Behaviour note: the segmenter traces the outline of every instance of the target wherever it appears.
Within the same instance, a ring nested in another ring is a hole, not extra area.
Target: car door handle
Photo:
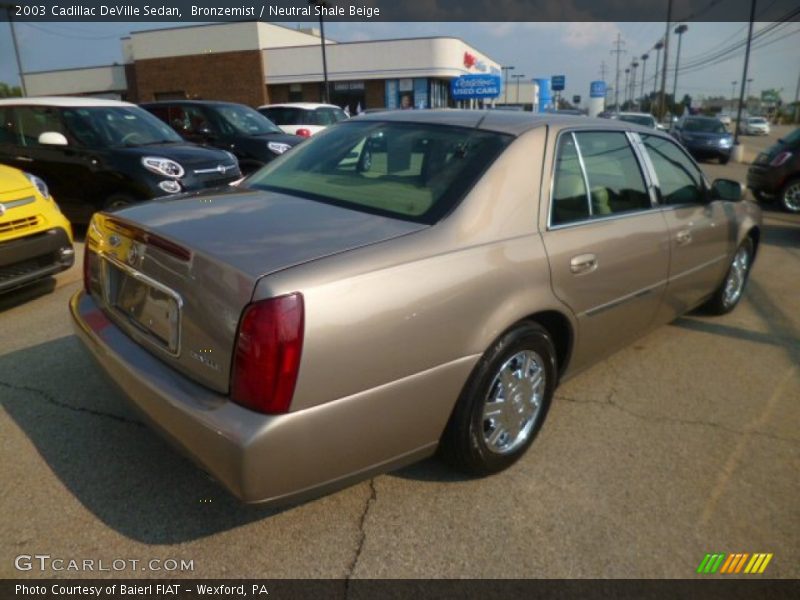
[[[590,272],[595,270],[598,265],[596,254],[582,254],[572,258],[570,262],[570,269],[573,274],[581,274]]]
[[[15,160],[26,162],[33,162],[33,159],[27,156],[18,155],[19,156],[14,156]]]
[[[678,245],[686,245],[692,242],[692,236],[690,230],[682,230],[676,233],[676,241]]]

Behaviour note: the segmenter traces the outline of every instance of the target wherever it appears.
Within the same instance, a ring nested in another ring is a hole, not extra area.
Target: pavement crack
[[[75,412],[88,414],[94,416],[110,419],[115,421],[140,427],[144,427],[144,423],[137,420],[114,414],[85,407],[75,406],[56,399],[53,395],[46,391],[24,385],[19,385],[6,382],[0,381],[0,388],[36,395],[52,406]]]
[[[653,423],[669,422],[686,425],[703,426],[739,435],[750,434],[795,445],[800,444],[800,440],[786,437],[767,432],[755,430],[746,431],[729,427],[719,423],[697,419],[690,419],[661,415],[647,415],[632,410],[614,401],[615,390],[611,389],[604,400],[589,400],[579,399],[559,394],[554,395],[555,399],[577,404],[593,404],[613,408],[637,419]]]
[[[375,484],[375,479],[373,476],[369,481],[370,494],[365,503],[359,522],[359,539],[354,556],[347,570],[345,590],[345,598],[349,597],[350,585],[351,581],[364,547],[366,539],[365,522],[372,505],[377,501],[377,492]]]

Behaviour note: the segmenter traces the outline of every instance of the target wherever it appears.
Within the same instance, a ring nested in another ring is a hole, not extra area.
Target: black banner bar
[[[315,22],[322,11],[325,21],[358,22],[383,21],[406,22],[556,22],[573,21],[662,22],[666,20],[668,0],[503,0],[327,0],[323,3],[300,0],[19,0],[14,2],[0,0],[0,20],[12,19],[25,22],[105,21],[110,22],[215,22],[253,20],[272,22]],[[748,22],[751,0],[672,0],[673,22]],[[800,7],[797,0],[761,0],[756,10],[756,20],[765,22],[800,21]]]
[[[319,600],[331,598],[354,600],[435,600],[451,598],[483,600],[505,600],[521,598],[535,598],[539,600],[591,600],[595,599],[640,600],[785,600],[800,598],[800,580],[749,579],[745,577],[684,580],[357,580],[111,580],[3,580],[0,584],[0,598],[7,600],[35,599],[40,600],[116,600],[121,598],[131,600],[197,600],[211,598],[238,600]]]

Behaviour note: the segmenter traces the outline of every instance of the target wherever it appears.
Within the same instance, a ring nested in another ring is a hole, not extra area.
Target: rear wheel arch
[[[569,364],[574,345],[574,329],[572,324],[568,317],[561,312],[556,310],[546,310],[529,315],[521,321],[535,322],[545,328],[550,335],[556,351],[557,369],[559,377],[564,373]]]
[[[753,258],[757,257],[760,241],[761,232],[759,226],[754,226],[747,231],[746,236],[752,239],[753,243]]]

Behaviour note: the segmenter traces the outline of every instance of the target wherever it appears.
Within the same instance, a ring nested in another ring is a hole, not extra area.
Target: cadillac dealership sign
[[[501,85],[501,77],[496,75],[485,75],[463,75],[452,80],[450,86],[451,95],[454,100],[496,98],[500,95]]]

